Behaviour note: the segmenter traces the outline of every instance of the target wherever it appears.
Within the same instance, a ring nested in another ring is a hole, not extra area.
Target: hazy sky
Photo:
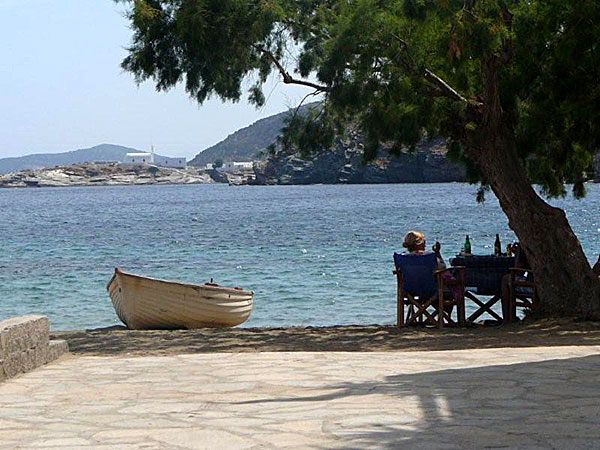
[[[102,143],[113,143],[147,150],[153,143],[158,153],[191,157],[235,131],[257,120],[296,105],[308,91],[304,88],[285,86],[275,77],[268,83],[265,93],[269,99],[265,107],[258,111],[244,100],[234,104],[212,99],[200,106],[187,97],[183,89],[178,88],[166,93],[158,93],[150,82],[137,87],[130,74],[122,72],[119,65],[126,53],[123,48],[130,43],[131,32],[119,6],[111,0],[0,0],[0,158],[34,153],[59,152],[92,146]]]

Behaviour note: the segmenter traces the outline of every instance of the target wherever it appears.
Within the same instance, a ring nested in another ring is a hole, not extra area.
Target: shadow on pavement
[[[134,331],[120,327],[83,331],[64,331],[51,333],[53,338],[67,339],[72,353],[95,355],[158,355],[209,352],[311,351],[349,351],[354,352],[377,351],[407,351],[452,350],[484,348],[558,346],[600,345],[600,324],[592,322],[570,322],[543,321],[495,327],[482,327],[462,329],[433,329],[397,328],[393,326],[355,326],[291,328],[254,328]]]
[[[347,397],[365,396],[364,405],[381,405],[381,411],[364,409],[360,415],[343,415],[328,425],[328,432],[335,434],[346,449],[378,448],[385,449],[597,449],[600,439],[600,356],[592,356],[507,365],[499,365],[395,375],[367,382],[349,382],[325,387],[330,393],[314,396],[259,399],[235,404],[292,404],[300,402],[322,402],[339,407]]]

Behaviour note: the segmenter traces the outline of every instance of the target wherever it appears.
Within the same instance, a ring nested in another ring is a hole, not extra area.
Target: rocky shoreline
[[[228,183],[228,177],[218,172],[211,170],[206,170],[190,167],[183,169],[178,169],[137,165],[126,165],[115,163],[84,163],[51,168],[35,169],[27,169],[12,173],[0,175],[0,188],[45,187],[90,186],[148,185],[161,184],[195,184]]]
[[[360,133],[350,132],[345,138],[338,137],[333,146],[309,159],[303,159],[299,152],[289,152],[279,149],[265,160],[255,164],[255,180],[251,180],[249,184],[283,185],[328,184],[362,184],[462,182],[466,180],[466,170],[461,164],[450,161],[447,156],[447,146],[442,139],[433,139],[421,142],[413,152],[405,151],[395,156],[390,155],[386,147],[382,147],[379,157],[367,163],[363,159],[365,146]]]

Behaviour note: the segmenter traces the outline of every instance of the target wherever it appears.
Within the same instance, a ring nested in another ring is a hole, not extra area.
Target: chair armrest
[[[447,271],[462,270],[463,270],[467,267],[463,266],[453,266],[442,269],[441,269],[434,271],[434,274],[440,274]]]
[[[531,269],[517,268],[510,268],[509,271],[512,284],[520,286],[533,287],[535,286],[535,282],[531,279],[527,280],[521,280],[517,279],[517,275],[523,275],[526,273],[531,273]]]
[[[436,277],[438,282],[442,287],[447,286],[459,286],[464,290],[465,283],[464,282],[464,274],[465,266],[452,266],[444,269],[436,270],[434,273]],[[444,280],[441,275],[446,272],[451,272],[453,271],[457,271],[457,276],[455,280]]]

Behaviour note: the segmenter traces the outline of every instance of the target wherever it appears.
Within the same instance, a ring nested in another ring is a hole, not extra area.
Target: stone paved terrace
[[[588,449],[600,449],[600,346],[564,346],[560,347],[506,348],[415,352],[307,352],[213,353],[163,356],[71,356],[0,384],[0,449],[273,449],[277,448],[344,449]]]

